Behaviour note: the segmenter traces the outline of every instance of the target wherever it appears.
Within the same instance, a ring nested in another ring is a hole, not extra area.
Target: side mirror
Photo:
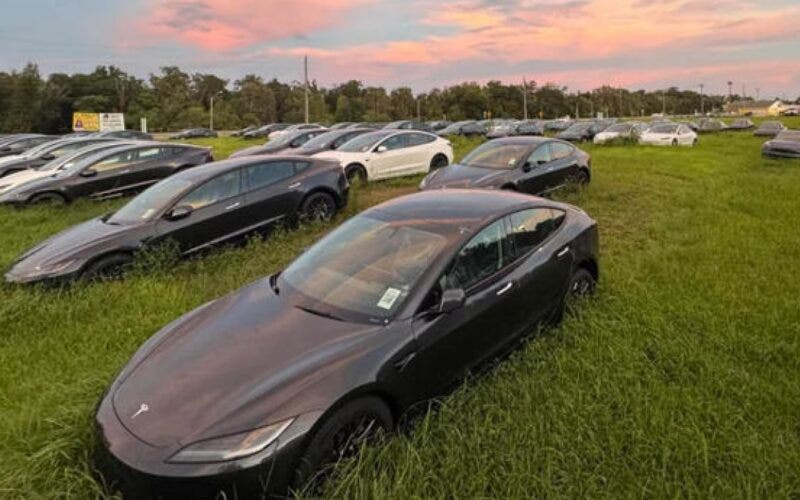
[[[439,313],[448,313],[461,308],[464,304],[466,297],[465,291],[459,287],[458,289],[448,289],[443,292],[439,308]]]
[[[381,145],[377,147],[375,151],[378,153],[382,153],[387,151],[388,149],[385,145]]]
[[[532,170],[532,166],[530,162],[528,161],[526,161],[522,166],[522,168],[523,172],[527,173],[531,171]]]
[[[82,177],[88,178],[93,177],[97,175],[97,171],[93,169],[86,169],[82,171],[78,174]]]
[[[175,207],[167,213],[165,218],[168,220],[173,221],[179,220],[187,217],[193,212],[193,208],[188,205],[181,205],[176,207]]]
[[[52,154],[52,153],[48,153],[42,156],[41,157],[42,160],[49,161],[55,159],[55,155]]]

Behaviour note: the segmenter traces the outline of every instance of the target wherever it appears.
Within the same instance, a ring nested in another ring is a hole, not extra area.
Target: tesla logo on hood
[[[131,419],[134,419],[141,414],[145,413],[149,411],[149,407],[146,403],[142,403],[139,408],[131,417]]]

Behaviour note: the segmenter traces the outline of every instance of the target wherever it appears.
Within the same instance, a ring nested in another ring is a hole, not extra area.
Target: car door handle
[[[286,187],[289,189],[295,189],[301,186],[301,182],[298,182],[291,184],[288,186]]]
[[[240,202],[236,202],[232,204],[225,207],[225,210],[231,210],[239,207],[241,204]]]
[[[497,296],[500,296],[504,294],[510,290],[513,286],[513,282],[509,282],[499,290],[496,293]]]
[[[570,250],[569,246],[566,246],[555,255],[559,258],[560,258],[564,257],[569,251]]]

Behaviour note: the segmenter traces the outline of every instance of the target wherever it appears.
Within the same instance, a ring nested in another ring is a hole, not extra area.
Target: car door
[[[405,175],[403,172],[414,168],[407,165],[411,162],[409,153],[408,142],[408,133],[398,133],[384,140],[375,147],[370,155],[369,170],[369,177],[374,180]]]
[[[565,293],[573,263],[573,254],[569,247],[557,233],[565,218],[565,214],[562,210],[545,207],[522,210],[508,216],[509,226],[508,230],[509,236],[510,261],[515,268],[509,275],[509,280],[513,280],[516,286],[508,298],[514,304],[512,313],[507,317],[507,321],[514,325],[515,335],[531,332],[536,324],[547,319],[560,304]]]
[[[173,209],[189,209],[181,218],[172,218],[168,212],[157,225],[156,232],[159,240],[171,239],[177,243],[182,253],[186,254],[193,253],[214,244],[228,240],[241,234],[243,229],[249,224],[243,212],[245,210],[244,195],[242,191],[242,173],[240,168],[216,176],[195,188],[173,204]]]
[[[446,290],[455,288],[464,290],[466,297],[463,307],[444,314],[429,314],[422,312],[414,317],[412,325],[417,341],[417,350],[414,360],[413,372],[421,384],[429,384],[430,395],[437,393],[454,381],[465,375],[468,370],[496,352],[501,346],[497,339],[506,338],[512,333],[514,326],[505,320],[513,311],[514,304],[506,300],[514,287],[514,283],[508,280],[504,262],[509,256],[506,219],[502,218],[490,224],[476,235],[462,248],[441,278],[432,294],[440,296]]]
[[[544,179],[545,189],[550,190],[565,184],[578,173],[578,166],[575,154],[575,147],[569,144],[554,141],[548,143],[551,159],[550,163],[545,165]]]
[[[89,196],[97,198],[107,198],[119,195],[120,180],[128,171],[135,155],[131,150],[127,150],[106,156],[81,169],[77,175],[71,178],[65,189],[70,198]]]
[[[526,160],[521,163],[523,165],[516,167],[520,169],[517,185],[519,190],[531,194],[537,194],[547,190],[547,184],[546,180],[548,167],[551,163],[551,154],[548,142],[540,145],[529,154]]]
[[[136,191],[141,190],[156,182],[166,176],[163,155],[166,148],[155,146],[141,148],[131,151],[132,157],[128,167],[120,172],[119,184],[118,188],[122,191]]]
[[[435,153],[430,145],[435,141],[435,138],[427,134],[417,133],[409,133],[407,138],[408,144],[408,152],[410,161],[407,165],[408,169],[403,171],[403,175],[411,175],[419,173],[427,173],[430,168],[430,162]]]
[[[244,199],[245,207],[242,214],[248,221],[248,227],[252,230],[273,224],[292,214],[295,208],[301,202],[303,188],[302,183],[293,181],[296,173],[302,170],[308,163],[295,161],[277,160],[279,161],[268,161],[243,167],[244,182],[246,193]]]

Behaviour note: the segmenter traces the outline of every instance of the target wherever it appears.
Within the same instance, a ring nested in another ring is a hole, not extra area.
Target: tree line
[[[277,122],[300,122],[304,120],[305,107],[304,86],[301,82],[286,83],[250,74],[233,82],[208,73],[188,73],[175,66],[165,66],[145,79],[140,79],[114,66],[99,66],[92,72],[71,74],[55,73],[43,78],[36,64],[30,63],[20,70],[0,73],[0,132],[22,132],[63,133],[70,130],[73,112],[120,112],[125,114],[127,128],[139,128],[140,118],[146,117],[149,131],[163,131],[208,125],[213,100],[214,125],[218,129],[235,129],[254,124]],[[554,118],[568,115],[588,118],[602,112],[605,116],[635,116],[663,112],[671,114],[691,114],[701,108],[701,96],[698,92],[673,87],[659,91],[632,90],[603,86],[588,92],[569,91],[566,87],[550,83],[540,85],[531,79],[525,87],[493,81],[483,84],[467,82],[415,95],[409,87],[400,87],[390,90],[353,80],[329,88],[322,87],[315,82],[309,83],[309,113],[311,122],[359,121],[382,122],[402,119],[447,120],[478,119],[488,117],[523,118],[523,99],[527,99],[528,117]],[[704,110],[720,109],[728,96],[708,95],[702,97]]]

